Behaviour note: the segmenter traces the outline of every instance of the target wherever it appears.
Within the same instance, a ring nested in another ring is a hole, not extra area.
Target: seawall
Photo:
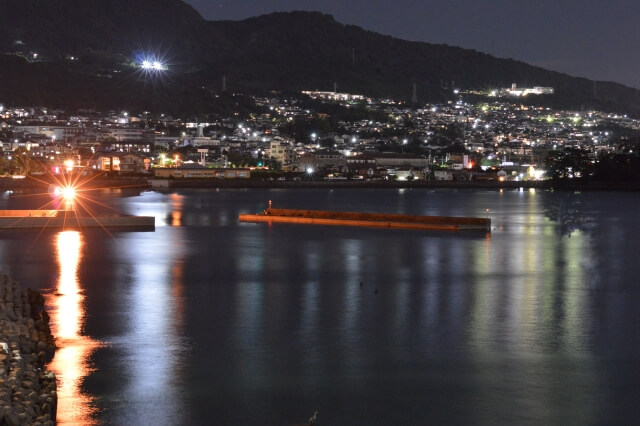
[[[12,425],[55,425],[57,402],[55,374],[45,370],[45,363],[52,359],[55,349],[55,343],[49,327],[49,317],[44,308],[44,296],[30,289],[23,289],[7,275],[1,274],[0,279],[0,424]]]
[[[430,189],[441,188],[466,189],[505,189],[532,188],[544,190],[595,190],[640,191],[640,181],[588,181],[577,179],[533,181],[425,181],[421,180],[411,181],[348,180],[342,181],[309,180],[293,181],[266,180],[258,178],[242,179],[225,179],[221,178],[207,179],[155,179],[151,176],[143,177],[124,177],[97,178],[90,181],[90,185],[86,185],[85,189],[96,188],[112,188],[136,190],[170,188],[352,188],[357,189],[380,188],[426,188]],[[12,179],[8,177],[0,177],[0,189],[8,190],[45,189],[50,185],[45,182],[31,178],[23,179]]]
[[[317,188],[372,189],[376,188],[385,189],[410,188],[421,189],[501,189],[510,190],[522,188],[527,189],[580,191],[584,190],[609,191],[640,191],[640,182],[622,181],[589,181],[575,180],[515,181],[500,182],[496,181],[391,181],[357,180],[332,181],[316,180],[287,181],[252,179],[227,179],[217,178],[213,179],[149,179],[149,184],[152,189],[195,188],[272,188],[295,189]]]

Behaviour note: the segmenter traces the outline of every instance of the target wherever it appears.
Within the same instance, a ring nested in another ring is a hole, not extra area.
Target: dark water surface
[[[630,424],[640,417],[640,197],[635,193],[395,189],[256,190],[252,189],[129,193],[108,190],[94,196],[124,213],[156,216],[156,232],[0,232],[1,267],[24,286],[44,290],[59,348],[52,365],[59,379],[61,424],[246,425],[283,425],[303,422],[318,410],[321,425],[528,424]],[[493,222],[492,233],[457,233],[295,225],[238,223],[238,214],[260,212],[271,199],[276,207],[485,217],[487,208]],[[29,198],[4,193],[0,208],[28,208]]]

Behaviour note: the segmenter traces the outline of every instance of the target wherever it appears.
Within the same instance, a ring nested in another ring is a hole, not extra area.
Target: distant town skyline
[[[640,15],[640,2],[628,0],[615,0],[607,3],[602,0],[564,0],[560,2],[552,0],[521,1],[489,0],[482,2],[471,0],[400,0],[392,2],[385,0],[353,0],[348,2],[333,0],[237,0],[233,1],[185,0],[208,20],[240,20],[272,12],[302,10],[317,11],[333,15],[337,21],[403,39],[463,47],[491,54],[497,57],[516,59],[547,69],[596,80],[617,82],[640,89],[640,62],[635,58],[640,48],[640,33],[634,28]]]

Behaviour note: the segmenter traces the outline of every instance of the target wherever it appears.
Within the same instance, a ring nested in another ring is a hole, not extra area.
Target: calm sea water
[[[317,409],[321,425],[525,424],[629,424],[640,418],[640,200],[635,192],[556,192],[520,190],[327,190],[180,190],[163,193],[107,190],[92,195],[94,199],[121,212],[156,217],[156,232],[0,232],[1,267],[24,286],[45,291],[59,350],[51,365],[59,377],[59,419],[62,424],[149,425],[285,425],[305,422]],[[275,207],[492,217],[492,233],[454,233],[277,224],[238,223],[238,214],[261,212],[271,199]],[[4,193],[0,208],[25,208],[43,202],[38,196]]]

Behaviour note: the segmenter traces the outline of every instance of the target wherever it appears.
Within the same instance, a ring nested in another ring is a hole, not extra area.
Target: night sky
[[[362,28],[404,39],[445,44],[478,50],[500,57],[517,59],[549,69],[591,79],[613,81],[640,88],[640,32],[637,27],[640,20],[640,0],[383,0],[184,0],[192,5],[208,20],[239,20],[275,11],[312,10],[331,14],[341,23],[358,25]]]

